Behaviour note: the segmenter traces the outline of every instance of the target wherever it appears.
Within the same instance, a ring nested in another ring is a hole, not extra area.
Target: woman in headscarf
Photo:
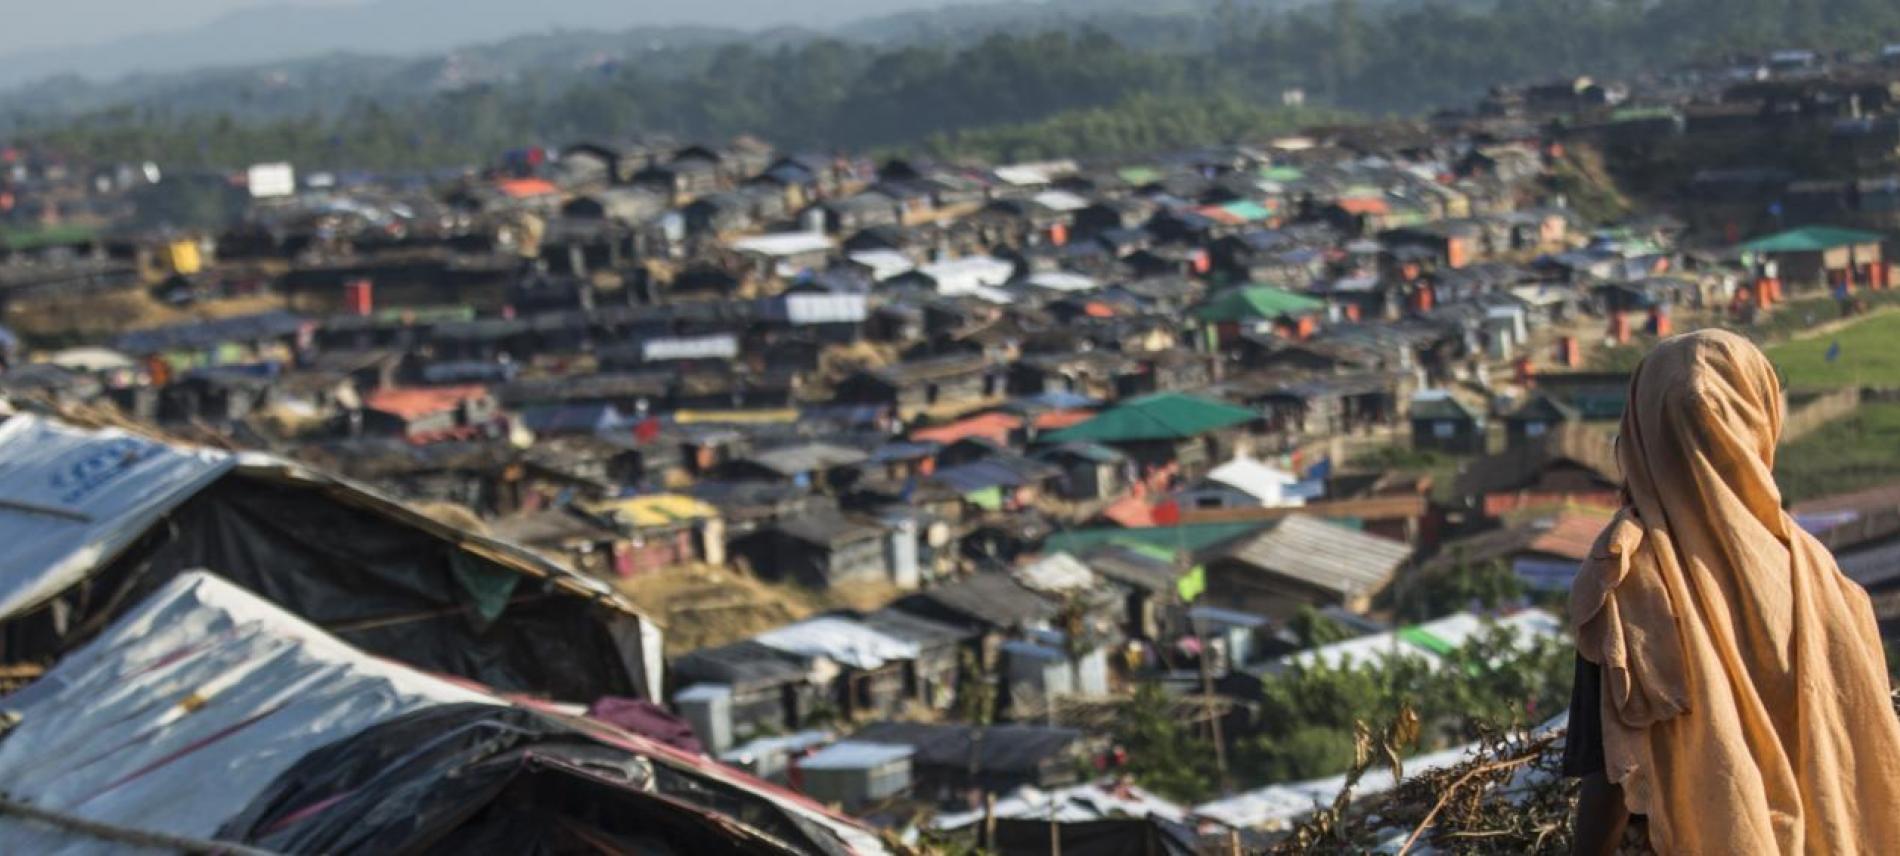
[[[1565,772],[1584,778],[1576,825],[1577,852],[1613,853],[1630,814],[1646,816],[1650,842],[1662,854],[1900,854],[1900,723],[1893,711],[1881,642],[1867,593],[1841,573],[1829,553],[1784,512],[1771,472],[1782,420],[1782,395],[1772,366],[1753,344],[1729,332],[1703,331],[1665,340],[1637,367],[1616,447],[1625,482],[1623,507],[1600,537],[1572,587],[1570,613],[1580,659]]]

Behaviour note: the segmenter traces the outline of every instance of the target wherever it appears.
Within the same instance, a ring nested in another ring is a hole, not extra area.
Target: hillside
[[[1757,0],[1739,7],[1707,0],[1667,0],[1639,5],[1544,0],[1371,3],[1343,0],[1305,8],[1180,0],[1161,11],[1106,11],[1080,21],[1062,16],[1074,3],[1027,7],[1038,14],[1005,34],[981,30],[982,10],[888,21],[856,32],[893,40],[879,44],[794,30],[743,36],[695,29],[536,37],[422,60],[334,57],[283,66],[96,85],[74,80],[0,99],[0,131],[103,158],[149,157],[193,166],[222,166],[278,156],[324,166],[413,167],[481,162],[503,147],[657,133],[704,139],[753,132],[791,149],[907,147],[958,136],[1030,151],[1021,127],[1147,101],[1230,99],[1271,108],[1287,90],[1300,89],[1308,104],[1375,115],[1414,114],[1468,101],[1493,86],[1583,73],[1616,78],[1665,71],[1689,62],[1794,45],[1865,50],[1900,30],[1900,6],[1860,0]],[[1177,128],[1185,136],[1218,141],[1220,129],[1210,124]],[[954,22],[966,39],[939,33],[935,21]],[[1073,117],[1042,130],[1069,135]]]

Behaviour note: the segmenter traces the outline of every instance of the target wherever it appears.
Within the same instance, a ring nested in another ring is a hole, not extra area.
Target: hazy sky
[[[58,0],[52,3],[41,0],[3,0],[0,4],[0,53],[21,49],[92,44],[116,38],[160,30],[181,29],[205,23],[222,14],[248,7],[283,4],[288,0]],[[352,0],[295,0],[302,5],[342,5]]]
[[[696,25],[745,28],[787,26],[826,27],[858,19],[940,6],[958,0],[0,0],[0,86],[26,83],[52,75],[75,73],[99,80],[130,73],[179,71],[210,66],[273,62],[340,50],[399,55],[450,49],[560,28],[620,30],[642,26]]]

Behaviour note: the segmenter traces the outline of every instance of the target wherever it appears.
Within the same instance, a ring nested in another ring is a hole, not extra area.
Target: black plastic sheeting
[[[845,856],[848,851],[834,834],[742,788],[660,762],[592,736],[564,720],[520,708],[467,704],[432,707],[400,717],[307,754],[222,828],[216,837],[288,854],[346,853],[441,854],[491,853],[542,854],[617,852],[648,854],[805,853]]]
[[[1151,819],[1108,819],[1093,821],[1056,824],[1055,836],[1059,836],[1061,853],[1065,856],[1195,856],[1197,850],[1193,831],[1184,826]],[[1028,819],[997,820],[994,852],[1002,856],[1040,856],[1053,852],[1051,823]]]
[[[281,484],[234,475],[223,478],[187,501],[120,557],[43,608],[6,625],[3,651],[11,661],[49,661],[85,640],[181,572],[200,569],[216,572],[363,650],[426,670],[471,679],[502,691],[587,701],[610,695],[638,696],[638,619],[477,556],[427,532],[327,497],[318,488]],[[629,644],[624,657],[616,638]]]

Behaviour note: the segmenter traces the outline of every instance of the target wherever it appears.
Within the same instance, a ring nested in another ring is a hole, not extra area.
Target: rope
[[[219,856],[280,856],[273,852],[231,842],[198,839],[164,833],[117,826],[33,806],[0,796],[0,814],[11,814],[101,840],[147,848],[195,854],[215,854]]]

